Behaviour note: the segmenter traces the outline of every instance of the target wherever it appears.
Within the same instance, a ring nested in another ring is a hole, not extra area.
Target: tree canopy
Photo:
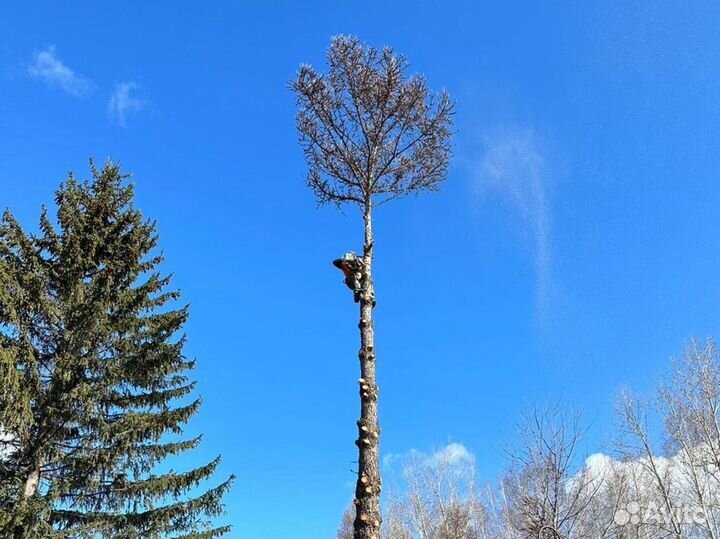
[[[134,191],[117,164],[109,162],[100,170],[91,164],[92,180],[80,183],[71,174],[56,192],[57,225],[43,208],[38,234],[27,234],[8,210],[0,223],[0,373],[5,382],[0,392],[0,422],[3,432],[0,461],[0,529],[3,537],[19,539],[46,538],[168,538],[207,539],[225,534],[229,527],[214,527],[212,518],[222,513],[222,497],[232,483],[232,477],[204,490],[200,486],[214,475],[220,461],[219,457],[200,467],[182,472],[158,470],[165,459],[197,447],[201,437],[182,437],[184,426],[200,407],[200,398],[192,396],[196,385],[188,376],[196,363],[185,356],[182,329],[188,317],[188,306],[178,306],[179,292],[169,288],[171,278],[161,274],[155,223],[145,219],[133,205]]]
[[[436,190],[446,176],[451,150],[450,141],[453,105],[445,90],[433,95],[422,76],[407,74],[409,64],[405,57],[386,47],[381,50],[363,44],[355,37],[335,36],[327,52],[328,72],[325,76],[308,65],[301,66],[296,79],[290,84],[298,100],[297,125],[300,139],[308,164],[308,183],[320,203],[378,205],[407,194],[427,190]]]

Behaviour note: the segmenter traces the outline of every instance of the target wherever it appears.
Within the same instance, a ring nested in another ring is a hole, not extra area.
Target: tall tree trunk
[[[376,382],[376,360],[374,344],[374,332],[372,316],[375,301],[372,274],[373,248],[372,215],[372,204],[367,202],[364,209],[364,236],[362,292],[360,298],[360,347],[359,354],[361,378],[359,379],[361,408],[361,419],[357,422],[359,435],[356,443],[359,449],[358,474],[355,496],[356,517],[354,523],[354,539],[379,539],[381,522],[380,503],[381,480],[379,466],[379,454],[378,389]]]
[[[33,464],[24,482],[23,493],[16,506],[16,514],[14,515],[15,523],[13,530],[13,539],[24,539],[29,531],[31,525],[30,523],[33,517],[28,511],[28,500],[37,493],[39,485],[41,472],[39,464]]]
[[[40,467],[37,465],[32,467],[33,468],[28,475],[25,482],[23,497],[25,498],[29,498],[34,495],[37,491],[40,479]]]

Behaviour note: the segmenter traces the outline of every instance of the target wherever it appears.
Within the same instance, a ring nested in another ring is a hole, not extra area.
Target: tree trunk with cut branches
[[[381,490],[381,481],[379,465],[379,437],[380,431],[378,415],[378,389],[376,378],[373,315],[374,299],[374,287],[372,279],[373,240],[372,223],[372,207],[367,205],[364,212],[364,231],[362,292],[360,296],[360,320],[359,325],[361,341],[359,355],[361,377],[359,381],[360,389],[361,411],[358,427],[359,469],[355,493],[356,515],[356,527],[366,530],[367,537],[378,537],[381,520],[379,497]]]
[[[355,291],[360,305],[360,379],[361,415],[358,426],[359,463],[355,502],[356,515],[354,526],[354,539],[379,539],[381,519],[379,498],[381,489],[379,454],[378,394],[372,313],[375,303],[372,271],[374,240],[372,226],[373,209],[380,205],[408,194],[437,190],[446,175],[450,154],[450,129],[453,105],[444,91],[436,97],[430,93],[422,77],[415,75],[406,77],[407,61],[388,47],[381,50],[365,46],[353,37],[339,36],[333,38],[328,54],[329,73],[323,76],[308,65],[302,66],[291,87],[296,94],[298,104],[297,125],[308,166],[308,183],[320,204],[331,203],[340,206],[349,203],[358,206],[363,215],[364,235],[360,289]]]

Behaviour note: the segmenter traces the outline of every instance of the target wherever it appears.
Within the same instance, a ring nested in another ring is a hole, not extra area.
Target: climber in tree
[[[344,284],[353,291],[355,304],[359,302],[362,289],[363,267],[363,261],[353,252],[347,252],[340,258],[333,260],[333,265],[342,271],[345,277]]]

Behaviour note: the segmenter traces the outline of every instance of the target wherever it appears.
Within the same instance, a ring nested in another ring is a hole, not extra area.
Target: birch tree
[[[598,507],[596,501],[604,480],[593,473],[582,458],[579,444],[585,431],[581,428],[579,415],[568,413],[556,405],[541,409],[534,408],[523,416],[515,446],[509,452],[508,471],[501,481],[502,498],[505,503],[504,517],[508,527],[508,536],[526,539],[554,539],[558,537],[576,539],[605,538],[613,516],[593,514],[593,509]]]
[[[387,509],[387,523],[383,535],[385,539],[490,539],[487,529],[487,515],[476,480],[476,471],[474,457],[465,451],[453,450],[457,445],[451,445],[430,455],[412,452],[402,464],[402,490],[392,497]]]

